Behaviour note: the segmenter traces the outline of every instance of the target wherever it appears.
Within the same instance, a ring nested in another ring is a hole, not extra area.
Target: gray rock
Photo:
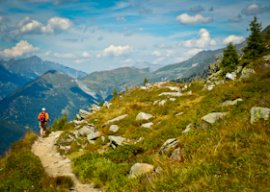
[[[165,87],[171,90],[171,91],[175,91],[179,92],[180,90],[180,88],[179,87],[171,86],[170,86]]]
[[[95,127],[89,126],[87,125],[81,128],[82,129],[77,130],[78,136],[86,136],[90,134],[95,132]]]
[[[180,92],[162,92],[164,93],[160,93],[159,96],[165,96],[163,95],[168,96],[179,97],[184,95]]]
[[[249,78],[251,75],[256,73],[254,69],[249,68],[245,67],[245,69],[244,67],[241,73],[240,80],[244,80]]]
[[[105,107],[108,109],[109,109],[112,104],[112,103],[105,101],[103,105]]]
[[[214,84],[210,84],[206,86],[206,90],[210,91],[214,89],[213,88],[216,86]]]
[[[180,116],[184,114],[184,112],[179,112],[174,116]]]
[[[101,132],[100,131],[96,131],[96,132],[91,133],[87,135],[87,140],[89,141],[90,140],[94,140],[100,137],[101,136]]]
[[[113,136],[111,135],[108,137],[109,139],[112,143],[113,144],[117,146],[122,145],[125,143],[126,139],[126,138],[119,136]]]
[[[222,119],[227,113],[223,112],[212,112],[214,113],[210,113],[202,117],[202,121],[203,120],[211,124],[213,124],[217,121]]]
[[[119,126],[117,125],[111,125],[109,129],[109,131],[113,132],[114,133],[118,132],[119,128]]]
[[[90,111],[94,113],[98,111],[100,111],[101,107],[95,104],[92,104],[90,107]]]
[[[89,116],[91,113],[82,109],[79,110],[79,116],[80,114],[81,118],[86,119],[88,115]]]
[[[107,125],[121,120],[127,117],[128,115],[129,114],[125,114],[120,116],[119,116],[106,122],[105,125]]]
[[[148,120],[154,117],[153,116],[153,115],[143,112],[142,112],[138,113],[138,115],[136,116],[136,120]]]
[[[240,98],[233,100],[228,100],[222,103],[221,106],[225,107],[226,106],[230,106],[235,105],[239,102],[242,102],[244,100]]]
[[[159,151],[159,154],[163,155],[164,154],[170,151],[176,147],[179,143],[179,141],[175,138],[170,138],[172,139],[167,139],[166,141],[161,147]]]
[[[157,104],[160,106],[164,106],[166,102],[166,100],[162,100]]]
[[[87,121],[85,120],[79,120],[81,121],[77,120],[74,120],[72,121],[76,126],[79,125],[87,123]]]
[[[194,127],[193,123],[191,123],[187,125],[184,131],[182,131],[182,133],[186,133],[190,131],[191,131],[192,127],[193,129]]]
[[[169,98],[169,100],[174,102],[175,100],[176,102],[176,98]]]
[[[181,148],[179,147],[175,149],[172,153],[170,157],[171,160],[179,162],[183,161],[183,159],[181,153]]]
[[[143,124],[142,123],[141,127],[146,128],[151,128],[153,125],[153,123],[151,122]]]
[[[130,177],[133,178],[149,173],[154,171],[154,166],[150,164],[142,163],[136,163],[131,167],[130,172]]]
[[[237,76],[238,75],[234,72],[230,73],[226,73],[225,78],[231,80],[235,80]]]
[[[251,116],[250,123],[253,124],[256,122],[261,119],[267,120],[269,119],[270,109],[270,108],[264,107],[252,107],[250,111]]]

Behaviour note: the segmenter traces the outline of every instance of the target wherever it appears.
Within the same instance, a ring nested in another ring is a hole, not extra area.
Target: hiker
[[[49,117],[48,113],[47,113],[45,108],[43,107],[41,112],[40,112],[38,116],[40,131],[40,136],[44,137],[45,135],[46,137],[46,127],[48,120],[49,122]]]

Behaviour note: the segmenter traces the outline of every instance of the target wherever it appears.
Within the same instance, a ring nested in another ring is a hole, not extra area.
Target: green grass
[[[67,191],[73,185],[72,181],[68,178],[54,178],[47,176],[38,157],[32,154],[31,150],[31,146],[36,139],[36,135],[31,132],[27,132],[24,139],[18,142],[13,145],[11,150],[0,160],[0,181],[0,191],[11,192],[19,192],[23,191],[36,192],[42,191],[43,192],[60,192]]]

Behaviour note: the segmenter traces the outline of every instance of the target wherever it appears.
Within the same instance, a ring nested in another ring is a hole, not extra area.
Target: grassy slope
[[[117,123],[121,128],[117,134],[130,139],[138,139],[143,136],[143,141],[135,145],[123,146],[116,149],[107,148],[100,140],[96,145],[87,145],[85,152],[80,152],[75,141],[72,145],[72,149],[69,155],[73,159],[75,171],[84,182],[94,181],[97,186],[105,188],[109,191],[200,191],[270,191],[270,160],[270,153],[270,120],[257,122],[254,126],[250,124],[250,110],[252,106],[270,107],[270,68],[262,69],[263,60],[259,59],[250,65],[255,66],[256,74],[246,81],[231,81],[216,87],[211,91],[203,91],[203,81],[192,82],[189,90],[193,90],[193,95],[178,98],[175,102],[169,101],[163,106],[154,106],[153,101],[163,98],[157,95],[169,89],[163,88],[153,88],[146,90],[135,88],[126,92],[112,101],[113,105],[109,110],[104,109],[90,116],[88,121],[95,124],[105,135],[109,135],[108,126],[102,126],[106,121],[123,114],[130,114],[127,118]],[[179,163],[172,162],[166,157],[157,155],[160,148],[167,138],[177,137],[183,147],[182,154],[185,162]],[[161,175],[151,178],[151,183],[148,176],[135,179],[131,179],[127,177],[131,166],[137,162],[149,163],[161,167],[165,170]],[[208,113],[216,111],[229,112],[224,120],[216,123],[212,126],[206,126],[200,118]],[[152,114],[156,117],[151,121],[155,124],[151,130],[140,127],[141,123],[134,120],[140,110]],[[230,107],[220,107],[221,102],[235,99],[240,97],[245,101]],[[181,133],[189,123],[194,123],[197,128],[186,134]],[[185,114],[175,117],[175,114],[181,111]],[[101,149],[107,149],[106,153],[97,153]],[[171,85],[182,87],[184,85],[169,83]]]
[[[48,177],[45,172],[38,157],[32,154],[31,149],[32,143],[36,140],[36,135],[30,132],[28,132],[22,140],[17,142],[13,145],[11,150],[0,160],[0,191],[11,192],[20,192],[24,191],[31,192],[67,192],[71,185],[70,179],[61,177],[57,178]]]

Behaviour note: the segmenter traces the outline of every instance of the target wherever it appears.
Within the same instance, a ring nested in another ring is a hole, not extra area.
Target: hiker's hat
[[[43,106],[42,111],[46,111],[46,107],[45,109]]]

